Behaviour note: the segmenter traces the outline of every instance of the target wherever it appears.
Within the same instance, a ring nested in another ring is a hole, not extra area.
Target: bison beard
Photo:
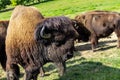
[[[75,18],[75,20],[73,20],[73,24],[77,31],[78,31],[79,35],[78,39],[83,41],[87,41],[91,40],[90,41],[92,45],[92,47],[91,45],[93,51],[95,51],[95,47],[98,43],[99,38],[107,37],[108,36],[109,36],[114,30],[117,35],[118,39],[118,47],[120,47],[120,25],[119,27],[120,21],[120,17],[119,13],[106,11],[90,11],[92,12],[87,12],[83,14],[77,15]]]
[[[9,22],[8,20],[4,21],[0,21],[0,61],[1,65],[4,70],[5,72],[6,70],[6,62],[7,58],[5,48],[5,42],[7,30]],[[14,70],[17,75],[19,75],[20,74],[19,69],[20,68],[16,65],[15,64],[15,69]]]
[[[24,80],[29,80],[34,79],[32,80],[37,80],[37,76],[39,72],[39,70],[44,64],[48,62],[52,62],[55,63],[58,68],[59,74],[62,75],[64,74],[66,68],[65,61],[73,56],[74,42],[74,38],[79,35],[78,34],[72,25],[72,23],[70,19],[62,16],[60,17],[46,18],[48,19],[41,20],[41,15],[36,9],[29,7],[20,6],[16,7],[12,14],[7,32],[6,42],[6,46],[7,62],[7,67],[6,65],[7,73],[7,79],[10,80],[18,80],[18,77],[14,71],[14,65],[19,64],[25,69],[25,71]],[[34,13],[34,17],[33,15]]]

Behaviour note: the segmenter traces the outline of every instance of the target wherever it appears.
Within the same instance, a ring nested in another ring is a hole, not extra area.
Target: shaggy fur
[[[9,22],[8,20],[4,21],[0,21],[0,61],[1,65],[5,72],[6,70],[6,60],[7,60],[5,48],[5,41],[7,33],[7,30]],[[20,73],[19,68],[16,64],[15,66],[15,70],[14,68],[16,74],[19,75]]]
[[[8,58],[6,58],[5,45],[5,41],[7,30],[7,26],[8,28],[9,21],[0,21],[0,62],[3,69],[6,70],[6,59]]]
[[[63,17],[47,18],[42,21],[41,18],[43,18],[37,9],[29,7],[19,6],[17,6],[14,10],[10,19],[9,26],[7,32],[6,42],[6,46],[7,62],[7,67],[6,65],[7,73],[7,79],[10,80],[18,80],[18,76],[14,73],[14,65],[19,64],[25,69],[25,73],[24,80],[29,80],[34,79],[32,80],[37,80],[37,76],[39,72],[39,70],[45,63],[49,62],[53,62],[58,66],[60,75],[64,75],[63,74],[65,70],[65,61],[69,58],[71,58],[73,54],[74,42],[74,37],[78,35],[75,31],[69,18]],[[50,33],[51,35],[51,37],[46,39],[40,36],[42,34],[40,34],[43,28],[44,26],[45,28],[43,33]],[[71,36],[72,35],[74,36]],[[61,38],[63,39],[60,39]]]
[[[115,31],[118,37],[118,41],[120,41],[119,37],[120,35],[119,29],[120,27],[119,28],[120,21],[120,17],[119,13],[115,12],[103,11],[90,11],[92,12],[87,12],[76,16],[75,18],[76,24],[77,22],[76,26],[78,26],[78,29],[77,30],[79,34],[79,40],[87,41],[90,40],[92,45],[92,49],[94,52],[95,48],[95,47],[98,43],[98,39],[101,38],[109,36],[113,31]],[[118,43],[118,47],[120,47],[120,43]],[[85,31],[86,29],[86,32],[81,32],[82,30]],[[75,25],[75,23],[73,24]]]

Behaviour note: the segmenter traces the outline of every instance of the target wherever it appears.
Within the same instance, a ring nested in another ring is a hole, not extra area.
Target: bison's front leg
[[[66,66],[65,62],[55,62],[56,66],[57,66],[58,70],[60,76],[63,76],[66,70]]]
[[[39,68],[33,67],[27,67],[29,68],[25,69],[24,80],[32,80],[30,79],[34,80],[37,80],[37,77],[39,73]]]
[[[91,36],[90,39],[91,43],[92,51],[95,52],[96,47],[98,43],[98,40],[96,36]]]
[[[120,48],[120,39],[118,39],[117,43],[118,41],[117,48]]]
[[[7,76],[7,80],[19,80],[18,74],[16,73],[14,65],[15,65],[17,64],[12,64],[8,62],[7,63],[6,68]]]
[[[120,29],[118,28],[119,29],[115,29],[115,32],[117,36],[118,40],[117,39],[118,45],[117,43],[117,48],[120,48]]]
[[[34,80],[37,80],[38,73],[33,74],[30,72],[26,72],[24,75],[24,80],[32,80],[30,79]]]
[[[117,44],[117,48],[120,48],[120,36],[116,36],[118,37]]]
[[[45,74],[45,72],[42,66],[40,69],[40,75],[42,78]]]

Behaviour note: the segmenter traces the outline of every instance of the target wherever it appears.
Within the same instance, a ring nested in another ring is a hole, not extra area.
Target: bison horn
[[[47,27],[43,26],[40,32],[40,36],[43,38],[47,39],[51,37],[51,34],[49,33],[45,33],[45,28]]]

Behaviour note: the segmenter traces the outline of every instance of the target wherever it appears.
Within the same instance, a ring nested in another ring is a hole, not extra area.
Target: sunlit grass
[[[47,2],[34,5],[33,6],[37,7],[42,14],[47,17],[53,16],[68,15],[70,16],[68,17],[74,17],[75,15],[80,13],[83,12],[91,10],[106,10],[115,11],[119,12],[120,10],[119,5],[120,7],[120,0],[108,0],[110,1],[106,0],[52,0]],[[0,17],[1,21],[3,19],[5,20],[10,18],[11,12],[12,11],[7,11],[9,12],[0,13]]]

